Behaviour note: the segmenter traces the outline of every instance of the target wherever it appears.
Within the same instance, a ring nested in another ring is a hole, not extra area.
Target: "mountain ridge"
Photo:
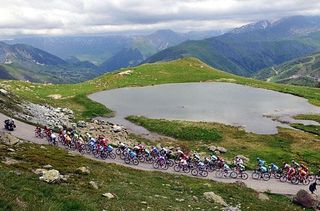
[[[167,61],[172,60],[186,56],[193,56],[198,58],[210,65],[219,69],[229,72],[244,76],[250,76],[259,70],[274,65],[280,64],[287,61],[310,54],[320,49],[320,37],[310,35],[320,31],[320,16],[294,16],[292,17],[284,18],[273,23],[264,21],[241,27],[230,32],[219,36],[198,41],[187,41],[173,47],[168,48],[146,59],[143,63],[150,63],[160,61]]]

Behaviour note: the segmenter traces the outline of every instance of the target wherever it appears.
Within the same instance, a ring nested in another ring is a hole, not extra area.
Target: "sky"
[[[274,1],[270,0],[0,0],[0,36],[45,35],[70,35],[126,32],[149,31],[153,31],[161,29],[170,29],[181,32],[192,31],[225,30],[241,26],[250,23],[265,19],[274,20],[284,17],[295,15],[320,15],[320,0],[278,0]]]

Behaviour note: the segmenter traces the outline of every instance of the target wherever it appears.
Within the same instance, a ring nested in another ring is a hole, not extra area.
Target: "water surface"
[[[130,115],[142,115],[151,118],[162,118],[172,120],[186,120],[195,121],[216,122],[238,126],[242,126],[247,131],[262,134],[272,134],[277,133],[277,126],[289,127],[266,116],[278,117],[281,119],[290,119],[291,116],[303,113],[320,113],[320,108],[309,104],[306,99],[291,95],[273,91],[236,84],[220,83],[191,83],[171,84],[143,87],[124,88],[104,91],[93,94],[88,96],[93,100],[103,104],[116,112],[115,118],[110,119],[114,122],[132,127],[133,126],[123,119]]]

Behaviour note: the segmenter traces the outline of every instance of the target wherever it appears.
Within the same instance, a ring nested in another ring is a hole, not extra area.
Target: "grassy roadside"
[[[230,160],[235,156],[241,154],[249,158],[249,167],[254,168],[256,164],[256,158],[259,157],[265,159],[269,164],[272,162],[282,165],[283,162],[289,162],[293,159],[305,163],[314,170],[318,169],[320,166],[320,142],[316,142],[317,137],[311,134],[305,133],[300,131],[296,131],[291,129],[279,128],[279,133],[274,135],[262,135],[246,132],[240,128],[229,126],[222,124],[214,123],[179,121],[160,120],[134,116],[127,117],[127,119],[136,124],[141,125],[151,131],[164,135],[176,138],[180,141],[176,142],[167,141],[167,145],[183,146],[195,151],[210,154],[208,147],[211,145],[222,146],[229,150],[223,156]],[[198,128],[202,128],[199,132]],[[173,130],[175,134],[171,134]],[[188,131],[184,129],[187,127]]]
[[[81,83],[72,85],[68,84],[61,85],[43,84],[36,84],[18,81],[4,81],[0,82],[0,86],[10,87],[10,90],[23,99],[36,103],[49,104],[56,107],[67,107],[74,110],[76,115],[77,119],[84,119],[99,115],[110,115],[111,111],[103,106],[93,102],[87,98],[88,94],[104,90],[132,86],[144,86],[169,83],[200,82],[206,81],[219,82],[228,82],[235,83],[278,91],[303,97],[307,99],[312,103],[316,105],[320,105],[320,89],[307,87],[270,83],[238,76],[217,70],[203,63],[199,60],[194,58],[185,58],[179,60],[161,63],[149,64],[145,64],[137,67],[129,68],[133,72],[128,75],[120,75],[118,72],[106,74],[95,79]],[[51,95],[59,95],[58,99],[52,99]]]
[[[295,119],[300,120],[310,120],[315,121],[319,123],[320,123],[320,115],[312,114],[300,114],[302,115],[298,115],[294,117]]]
[[[305,125],[297,123],[293,123],[295,124],[291,124],[289,125],[297,129],[310,133],[314,134],[319,136],[320,134],[320,126],[316,125]]]
[[[289,198],[268,193],[270,200],[265,201],[258,199],[258,193],[251,189],[232,184],[224,184],[206,180],[155,172],[148,172],[136,170],[112,164],[95,161],[79,156],[70,155],[64,150],[48,146],[42,147],[38,145],[25,143],[16,147],[9,146],[17,151],[13,153],[8,151],[7,146],[0,144],[1,159],[8,156],[20,162],[10,165],[0,164],[0,210],[104,210],[140,210],[149,208],[151,210],[188,210],[192,209],[219,210],[220,205],[208,202],[203,196],[204,192],[212,191],[224,198],[229,205],[234,206],[241,204],[241,210],[303,210],[292,204]],[[45,164],[50,164],[61,173],[70,176],[67,182],[59,184],[49,184],[39,181],[38,176],[32,173],[32,169],[40,168]],[[87,175],[76,174],[76,168],[83,166],[89,167],[91,173]],[[116,195],[115,199],[108,200],[100,195],[109,191]],[[98,191],[89,185],[89,181],[95,181],[99,187]]]

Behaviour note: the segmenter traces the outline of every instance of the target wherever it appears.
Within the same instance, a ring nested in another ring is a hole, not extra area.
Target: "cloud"
[[[179,31],[227,29],[263,19],[277,19],[285,16],[298,15],[320,15],[320,2],[317,0],[280,0],[276,1],[262,0],[52,0],[48,1],[38,0],[1,0],[0,15],[0,36],[8,35],[33,34],[44,34],[49,35],[72,34],[97,33],[128,31],[153,30],[168,28]]]

